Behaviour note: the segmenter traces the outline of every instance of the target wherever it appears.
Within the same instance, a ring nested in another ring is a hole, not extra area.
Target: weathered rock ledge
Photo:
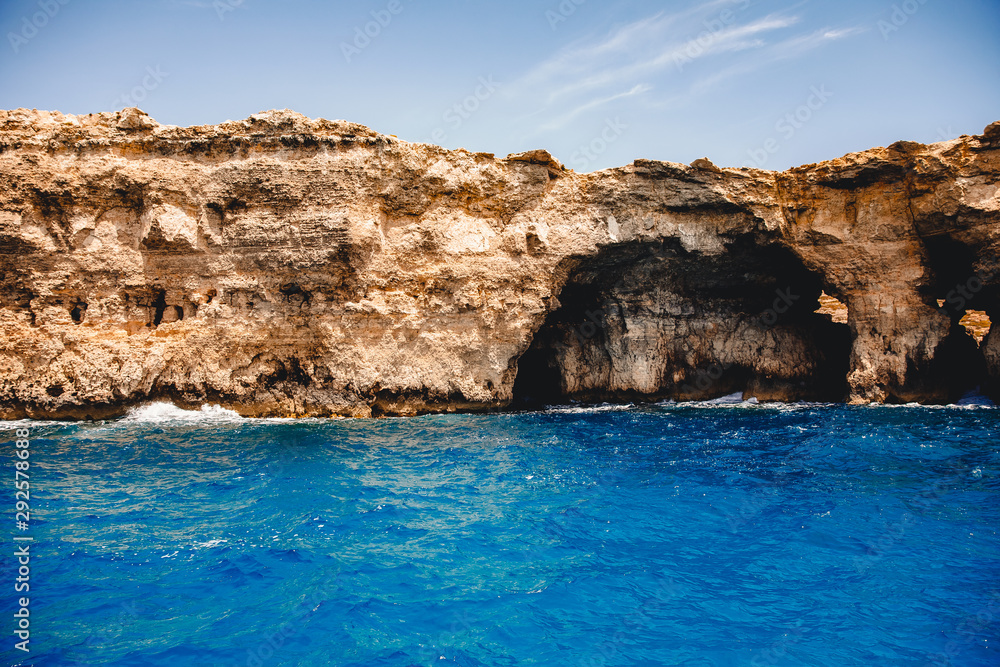
[[[1000,394],[1000,336],[995,325],[980,347],[958,322],[968,308],[1000,320],[1000,122],[978,135],[931,145],[904,142],[782,172],[638,160],[628,167],[576,174],[541,150],[501,158],[397,140],[347,122],[308,119],[291,111],[273,111],[218,125],[183,128],[160,125],[137,109],[85,116],[23,110],[0,112],[0,418],[107,418],[148,400],[171,400],[185,407],[215,402],[246,415],[360,416],[489,409],[570,400],[704,399],[740,391],[763,400],[842,400],[854,402],[949,402],[976,386]],[[816,311],[823,291],[848,307],[846,325]]]

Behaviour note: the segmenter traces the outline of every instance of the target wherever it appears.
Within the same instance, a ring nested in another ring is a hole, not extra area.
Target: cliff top
[[[262,111],[242,120],[186,127],[161,124],[140,109],[133,107],[118,111],[79,115],[33,109],[0,110],[0,151],[8,148],[57,147],[80,149],[149,142],[153,138],[162,149],[172,145],[185,145],[188,153],[211,149],[222,143],[251,145],[259,147],[305,148],[326,143],[377,145],[432,145],[400,140],[394,136],[381,134],[363,125],[343,120],[312,119],[289,109]],[[962,135],[958,138],[929,145],[907,141],[848,154],[818,163],[803,165],[787,170],[792,173],[819,168],[838,172],[874,163],[895,162],[918,154],[947,152],[967,143],[972,149],[1000,146],[1000,120],[989,125],[979,136]],[[506,160],[548,165],[553,172],[569,170],[544,149],[507,155]],[[712,172],[775,172],[749,167],[718,167],[705,157],[691,163],[691,168]],[[687,169],[687,165],[667,161],[637,159],[632,166],[663,167]],[[494,158],[493,154],[458,149],[454,151],[433,146],[443,152],[464,153]]]

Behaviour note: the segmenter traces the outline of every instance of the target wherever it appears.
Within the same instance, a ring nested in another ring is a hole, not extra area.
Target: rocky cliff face
[[[646,161],[586,175],[567,170],[544,151],[496,157],[400,141],[351,123],[311,120],[289,111],[269,111],[239,122],[188,128],[159,125],[139,110],[84,116],[21,110],[0,113],[0,417],[105,418],[152,398],[186,404],[219,403],[246,415],[381,415],[502,408],[558,401],[709,398],[737,391],[763,399],[945,402],[982,383],[1000,391],[1000,342],[995,326],[980,348],[957,322],[972,307],[1000,319],[1000,122],[981,135],[932,145],[903,143],[781,173]],[[847,305],[846,325],[816,311],[823,291]]]

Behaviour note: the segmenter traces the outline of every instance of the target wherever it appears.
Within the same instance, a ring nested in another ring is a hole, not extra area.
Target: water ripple
[[[1000,411],[991,406],[865,408],[816,404],[756,404],[735,399],[708,404],[566,407],[513,415],[446,415],[384,420],[248,420],[217,407],[189,413],[164,405],[147,406],[116,422],[89,424],[18,422],[32,431],[33,575],[31,598],[35,664],[166,665],[772,665],[939,664],[946,653],[951,665],[997,665],[1000,610]],[[9,641],[2,649],[9,665],[17,662]],[[5,595],[2,612],[13,612],[14,598]]]

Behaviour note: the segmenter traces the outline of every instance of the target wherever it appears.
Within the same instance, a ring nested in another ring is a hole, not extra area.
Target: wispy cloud
[[[536,109],[530,116],[549,116],[544,122],[536,124],[538,132],[557,130],[585,113],[624,98],[638,96],[653,90],[653,81],[676,73],[676,64],[695,50],[700,58],[767,47],[767,34],[794,26],[800,19],[795,16],[771,15],[741,23],[715,21],[715,31],[706,31],[705,19],[713,12],[746,5],[732,0],[714,0],[679,12],[658,14],[630,23],[594,40],[577,42],[564,48],[510,84],[504,94],[509,98],[532,101]]]
[[[822,38],[827,40],[840,39],[869,31],[867,27],[856,26],[856,27],[837,29],[829,29],[823,33]]]
[[[714,33],[709,33],[711,38],[700,41],[696,38],[664,44],[653,44],[647,50],[638,44],[629,49],[623,49],[620,53],[622,57],[619,62],[602,63],[584,53],[574,53],[571,58],[575,69],[587,63],[588,74],[554,89],[549,96],[550,101],[578,92],[653,74],[666,69],[672,69],[685,58],[690,59],[690,53],[696,53],[698,58],[724,53],[763,47],[767,43],[761,39],[750,39],[759,34],[790,27],[799,21],[796,17],[767,17],[743,26],[737,26]],[[569,72],[563,71],[553,78],[552,82],[563,80]]]
[[[213,5],[212,2],[197,0],[175,0],[171,4],[172,7],[193,7],[201,9],[212,9]]]
[[[626,98],[641,98],[644,108],[676,107],[713,89],[729,77],[762,69],[771,64],[864,31],[860,28],[828,27],[795,34],[788,34],[803,23],[802,16],[790,12],[804,7],[801,1],[783,12],[754,16],[754,5],[746,0],[714,0],[672,13],[662,12],[622,26],[599,37],[572,42],[507,86],[503,95],[518,108],[535,108],[530,114],[520,114],[516,121],[531,117],[537,133],[558,130],[587,114]]]
[[[566,125],[567,123],[583,113],[617,100],[637,95],[650,91],[653,87],[648,84],[638,84],[630,90],[604,97],[594,99],[584,103],[573,109],[567,113],[561,115],[548,122],[541,125],[539,130],[548,131],[559,129]]]
[[[866,28],[856,27],[857,28],[835,29],[824,28],[804,35],[800,35],[775,43],[761,53],[760,57],[732,64],[699,79],[691,84],[687,94],[691,97],[709,92],[724,81],[737,76],[749,74],[767,67],[779,61],[802,56],[807,52],[824,46],[830,42],[865,32]]]

